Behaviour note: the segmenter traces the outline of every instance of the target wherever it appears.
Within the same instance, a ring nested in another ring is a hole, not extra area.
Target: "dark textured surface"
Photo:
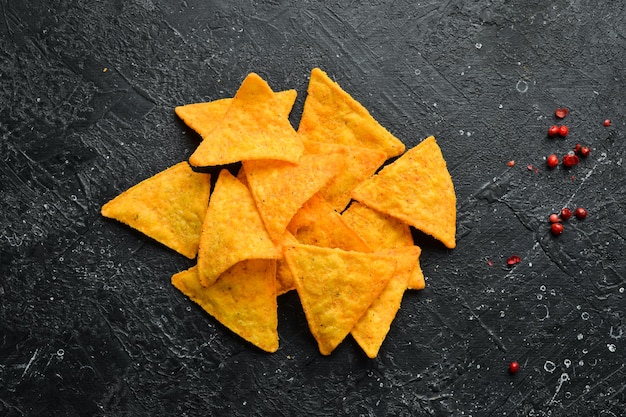
[[[0,407],[1,416],[62,416],[249,415],[621,416],[626,408],[626,268],[625,264],[626,210],[624,155],[626,12],[622,1],[443,1],[298,2],[117,0],[105,1],[1,1],[0,6]],[[190,155],[199,139],[174,116],[175,105],[232,96],[247,72],[256,71],[276,90],[295,87],[300,94],[291,120],[297,125],[311,68],[321,66],[380,121],[410,147],[432,133],[436,136],[450,167],[458,197],[458,247],[451,252],[431,242],[425,244],[421,262],[428,279],[425,291],[408,293],[377,360],[368,360],[350,338],[329,357],[321,357],[309,333],[295,293],[279,298],[281,347],[276,354],[263,354],[226,330],[170,286],[170,276],[193,263],[119,224],[101,218],[99,207],[119,192]],[[578,142],[592,146],[591,156],[572,169],[545,170],[544,157],[553,151],[562,156]],[[565,205],[586,207],[590,214],[585,221],[570,220],[558,239],[548,233],[547,216]],[[566,139],[545,137],[556,107],[568,106],[570,134]],[[513,376],[506,371],[511,360],[520,361],[521,371]],[[522,256],[522,263],[507,268],[506,259],[513,254]],[[614,121],[608,129],[601,124],[606,117]]]

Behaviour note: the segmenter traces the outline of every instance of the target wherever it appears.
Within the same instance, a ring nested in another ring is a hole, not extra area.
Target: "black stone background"
[[[73,1],[0,0],[0,416],[298,416],[302,415],[391,416],[622,416],[626,407],[626,271],[624,259],[626,224],[624,150],[626,13],[624,2],[587,0],[373,1],[366,2],[145,0]],[[451,251],[423,238],[422,266],[428,279],[425,291],[408,293],[377,359],[369,361],[350,338],[329,357],[320,356],[294,292],[279,298],[281,348],[274,354],[264,354],[228,331],[170,286],[170,276],[194,263],[98,213],[102,204],[132,185],[190,156],[199,139],[174,116],[174,106],[232,96],[247,73],[258,72],[275,90],[294,88],[300,92],[291,120],[297,126],[311,68],[322,68],[409,147],[433,133],[447,159],[458,197],[458,247]],[[565,154],[576,142],[592,146],[592,154],[572,169],[545,169],[545,158],[549,153]],[[585,221],[570,220],[559,238],[550,235],[546,218],[564,206],[588,208],[589,216]],[[568,106],[568,138],[547,138],[546,133],[557,107]],[[522,364],[519,373],[511,376],[506,369],[513,359]],[[506,259],[516,253],[522,263],[508,268]]]

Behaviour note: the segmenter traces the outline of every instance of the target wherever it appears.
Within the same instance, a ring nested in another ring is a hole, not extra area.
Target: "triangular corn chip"
[[[369,148],[303,140],[306,153],[336,153],[341,152],[345,155],[347,163],[344,168],[323,187],[320,192],[325,199],[336,211],[340,212],[344,210],[351,200],[351,192],[357,185],[372,176],[384,162],[388,156],[382,151]]]
[[[370,252],[370,248],[361,237],[344,222],[340,214],[335,211],[318,192],[308,201],[299,210],[292,219],[287,228],[300,243],[311,245],[357,251]]]
[[[354,201],[350,205],[341,215],[346,224],[356,231],[373,250],[393,249],[414,246],[412,234],[409,226],[400,220],[373,209],[358,202]],[[425,278],[418,259],[416,266],[411,272],[411,276],[408,281],[408,288],[417,290],[425,288]]]
[[[224,98],[208,102],[194,103],[175,107],[175,112],[180,119],[188,126],[195,131],[204,139],[208,137],[213,129],[220,124],[233,100],[232,98]],[[287,90],[275,93],[276,99],[276,111],[278,115],[285,118],[289,116],[297,95],[296,90]]]
[[[293,275],[296,288],[312,334],[316,339],[320,353],[328,356],[349,333],[359,319],[385,287],[396,267],[396,261],[392,255],[378,253],[367,253],[306,245],[297,245],[285,249],[285,258]]]
[[[198,250],[198,246],[202,224],[207,208],[210,191],[210,174],[198,173],[193,171],[187,162],[181,162],[135,185],[104,205],[100,210],[103,216],[115,219],[139,231],[183,255],[191,259],[195,258]]]
[[[390,250],[389,253],[394,255],[397,262],[396,270],[387,285],[359,320],[350,333],[370,359],[375,358],[387,334],[400,306],[404,292],[407,287],[409,278],[421,251],[418,246],[407,246],[401,248]]]
[[[210,140],[203,140],[189,159],[190,164],[194,166],[213,166],[227,164],[247,160],[271,159],[296,162],[303,152],[303,146],[301,142],[286,116],[276,109],[280,107],[280,100],[265,81],[255,73],[251,73],[245,79],[233,99],[222,120],[210,133]]]
[[[213,192],[211,196],[203,225],[198,256],[198,271],[201,283],[207,287],[214,283],[222,273],[237,263],[247,259],[278,259],[281,255],[280,251],[275,247],[264,226],[249,190],[224,168],[220,173]]]
[[[301,120],[298,129],[298,134],[304,139],[377,149],[385,152],[388,158],[399,155],[405,150],[405,145],[377,122],[363,106],[346,92],[325,73],[319,67],[312,70]]]
[[[279,244],[282,256],[277,262],[277,272],[276,276],[277,294],[281,295],[291,290],[295,290],[295,286],[292,273],[291,272],[284,257],[284,248],[299,244],[296,238],[287,230]]]
[[[442,242],[445,246],[451,249],[456,246],[455,236],[456,230],[456,198],[452,181],[436,139],[431,136],[404,154],[391,164],[383,168],[379,173],[356,187],[352,194],[353,198],[370,207],[399,219]]]
[[[276,268],[276,260],[247,260],[236,264],[222,274],[214,284],[207,288],[200,284],[196,266],[172,276],[172,284],[229,329],[251,343],[268,352],[275,352],[279,346],[275,274]]]
[[[301,157],[296,165],[281,161],[270,160],[264,161],[244,161],[243,165],[248,183],[259,211],[270,236],[276,240],[280,240],[292,218],[304,203],[308,200],[334,176],[340,171],[345,164],[345,160],[341,154],[306,154]]]

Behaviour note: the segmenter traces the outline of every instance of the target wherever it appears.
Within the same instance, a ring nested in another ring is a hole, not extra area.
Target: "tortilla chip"
[[[211,131],[220,124],[233,100],[232,98],[224,98],[213,101],[189,104],[175,107],[175,112],[180,119],[188,126],[195,131],[204,139],[210,136]],[[288,117],[291,111],[297,95],[296,90],[287,90],[275,93],[277,104],[276,111],[280,117]]]
[[[211,196],[203,225],[198,255],[198,272],[201,283],[207,287],[214,283],[220,275],[234,265],[246,259],[277,259],[282,255],[273,243],[264,226],[249,190],[224,168],[220,173],[213,192]]]
[[[283,255],[277,262],[277,272],[276,276],[277,294],[281,295],[295,289],[295,285],[292,274],[284,257],[284,249],[287,247],[296,245],[299,243],[295,237],[287,230],[279,244]]]
[[[276,269],[276,260],[247,260],[236,264],[222,274],[216,282],[208,288],[201,285],[196,266],[172,276],[172,284],[184,294],[198,304],[207,312],[232,331],[259,348],[268,352],[276,352],[279,344],[275,273]]]
[[[392,249],[404,246],[410,246],[414,243],[410,228],[407,224],[398,219],[373,209],[354,200],[350,205],[341,215],[345,222],[354,230],[374,249]]]
[[[345,168],[329,181],[320,191],[321,194],[330,205],[338,212],[342,212],[350,202],[352,190],[359,184],[373,175],[382,165],[387,157],[385,153],[379,150],[361,147],[340,145],[336,144],[303,140],[306,153],[341,153],[345,155],[346,161]]]
[[[339,345],[387,284],[396,267],[395,257],[381,253],[367,253],[306,245],[296,245],[285,249],[285,258],[293,275],[296,288],[312,334],[316,340],[321,354],[328,355]]]
[[[135,185],[101,207],[101,214],[106,217],[115,219],[141,232],[190,259],[196,258],[202,225],[207,208],[210,191],[210,174],[198,173],[193,171],[187,162],[181,162]]]
[[[287,117],[276,109],[281,107],[280,100],[265,81],[255,73],[250,73],[244,80],[232,101],[222,120],[209,134],[210,140],[203,140],[189,159],[190,164],[194,166],[213,166],[227,164],[247,160],[270,159],[286,161],[295,163],[303,152],[303,146]]]
[[[312,70],[302,115],[298,130],[298,134],[301,138],[321,142],[335,143],[376,149],[385,152],[388,158],[399,155],[405,151],[405,145],[384,128],[369,114],[368,110],[347,93],[324,72],[319,67]]]
[[[358,202],[354,201],[350,205],[341,215],[346,224],[356,231],[373,250],[395,249],[405,247],[413,247],[414,243],[410,228],[408,225],[400,220],[373,209]],[[412,269],[411,276],[408,281],[408,288],[419,290],[425,288],[425,278],[419,262],[420,249],[417,256],[416,267]]]
[[[250,189],[265,225],[270,235],[276,240],[280,240],[292,218],[304,203],[308,200],[334,176],[343,168],[345,161],[341,154],[304,154],[296,165],[280,161],[244,161],[243,165]]]
[[[435,138],[431,136],[382,169],[379,173],[355,188],[352,194],[353,198],[370,207],[399,219],[442,242],[445,246],[451,249],[456,246],[455,236],[456,230],[456,198],[453,183],[440,149],[436,142]]]
[[[388,251],[394,255],[397,262],[396,270],[387,285],[359,320],[351,331],[353,337],[369,358],[375,358],[378,354],[380,348],[400,307],[404,292],[407,287],[410,276],[421,251],[418,246],[408,246]]]
[[[370,248],[361,237],[344,222],[340,214],[335,211],[318,192],[308,201],[303,206],[292,219],[287,228],[300,243],[311,245],[357,251],[370,252]]]

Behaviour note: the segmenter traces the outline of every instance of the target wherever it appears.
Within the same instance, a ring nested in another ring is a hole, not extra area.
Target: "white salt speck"
[[[516,85],[516,90],[521,93],[526,93],[528,90],[528,84],[527,82],[523,80],[519,80]]]
[[[501,109],[503,108],[503,105],[501,104],[499,104],[498,108]]]
[[[607,347],[610,352],[615,352],[616,350],[616,345],[614,344],[607,344]]]
[[[551,361],[546,361],[544,364],[544,370],[551,373],[556,369],[556,365]]]
[[[482,48],[482,44],[480,43],[476,43],[475,46],[477,49],[481,49]]]
[[[571,360],[567,359],[564,360],[564,364],[568,369],[571,365]]]
[[[546,289],[545,285],[541,285],[540,288],[541,291],[546,291]]]
[[[622,288],[619,288],[619,293],[624,293],[625,292],[625,288],[624,287],[620,287]]]
[[[583,320],[587,320],[591,317],[590,316],[588,312],[585,312],[581,313],[581,317]]]
[[[582,340],[584,337],[582,333],[580,333],[577,335],[577,339],[579,340]]]
[[[415,69],[414,72],[415,75],[418,76],[421,74],[421,70],[419,69]]]

